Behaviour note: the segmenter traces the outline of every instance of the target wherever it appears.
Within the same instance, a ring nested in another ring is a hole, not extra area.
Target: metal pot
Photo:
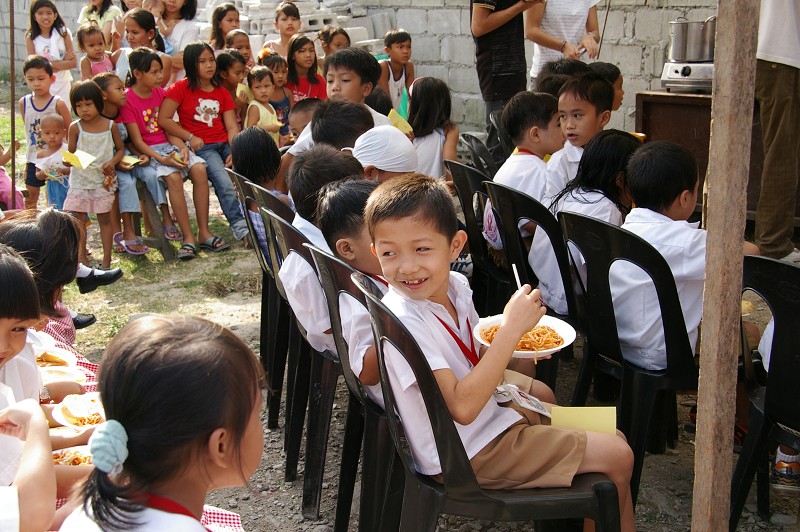
[[[669,62],[713,62],[714,57],[716,14],[701,22],[691,22],[682,17],[670,23],[671,31],[671,39],[669,53]]]

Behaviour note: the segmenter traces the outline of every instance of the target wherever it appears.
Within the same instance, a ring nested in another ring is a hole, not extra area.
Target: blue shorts
[[[36,187],[38,188],[43,186],[47,183],[45,180],[41,180],[36,177],[36,171],[37,169],[34,163],[28,162],[26,165],[26,175],[25,184],[30,187]]]

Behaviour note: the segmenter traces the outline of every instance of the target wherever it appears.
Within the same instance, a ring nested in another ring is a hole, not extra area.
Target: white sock
[[[779,448],[777,451],[777,456],[775,460],[780,461],[787,463],[797,462],[800,457],[798,454],[784,454]]]
[[[73,310],[69,309],[68,308],[71,319],[73,319],[79,314]]]
[[[94,270],[90,268],[79,262],[76,277],[80,278],[84,278],[89,276],[93,271]]]

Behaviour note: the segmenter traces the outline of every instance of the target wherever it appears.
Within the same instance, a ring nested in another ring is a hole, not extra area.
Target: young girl
[[[211,34],[208,42],[216,52],[224,50],[227,46],[225,40],[230,31],[240,28],[240,18],[239,13],[235,6],[231,3],[224,3],[219,5],[213,10],[211,18]]]
[[[264,66],[253,67],[248,77],[248,83],[254,99],[248,106],[245,127],[256,126],[269,133],[276,145],[280,142],[279,133],[281,126],[274,109],[270,103],[270,99],[274,91],[274,78],[272,72]]]
[[[564,190],[552,199],[549,207],[555,216],[560,212],[572,212],[589,216],[619,226],[630,209],[631,201],[627,191],[625,172],[628,160],[635,150],[641,146],[641,142],[630,134],[610,128],[597,134],[587,145],[580,162],[576,178],[569,182]],[[539,286],[545,305],[560,314],[566,314],[568,310],[561,278],[550,241],[542,231],[535,231],[528,261],[540,282]],[[586,270],[582,255],[575,247],[570,244],[570,251],[581,277],[585,282]]]
[[[283,58],[288,58],[288,47],[290,39],[298,33],[302,25],[298,7],[292,1],[283,1],[276,7],[275,12],[274,26],[279,35],[278,39],[266,41],[262,49],[265,53],[274,52],[279,53]]]
[[[110,268],[112,245],[112,228],[109,214],[113,206],[117,184],[114,167],[119,164],[124,154],[124,147],[118,130],[112,121],[100,115],[103,108],[103,93],[94,81],[83,81],[74,86],[69,96],[73,112],[80,118],[70,125],[68,135],[69,152],[75,153],[77,149],[97,157],[85,168],[71,167],[70,186],[64,206],[66,210],[71,211],[79,220],[85,220],[87,213],[95,213],[100,227],[103,250],[102,268]]]
[[[298,34],[289,40],[287,61],[288,69],[288,80],[285,87],[291,91],[294,103],[306,98],[312,97],[327,100],[327,89],[325,80],[316,71],[317,64],[315,48],[313,42],[306,36]]]
[[[122,12],[120,8],[112,4],[112,0],[89,0],[89,4],[82,8],[77,21],[80,26],[87,22],[95,22],[101,30],[106,43],[111,43],[112,24],[115,17],[119,16]]]
[[[413,142],[418,154],[419,165],[418,172],[435,178],[443,178],[446,174],[444,159],[457,160],[458,127],[450,120],[451,110],[450,88],[441,80],[431,77],[425,77],[415,80],[409,95],[409,113],[408,120],[413,130],[414,137]]]
[[[226,35],[225,42],[226,48],[235,50],[242,54],[246,62],[246,72],[249,73],[250,69],[255,66],[255,62],[253,58],[252,49],[249,36],[246,32],[240,29],[233,29]]]
[[[288,115],[294,103],[292,99],[292,92],[285,86],[288,76],[288,63],[283,57],[276,53],[270,53],[259,59],[259,63],[269,69],[273,75],[274,87],[273,94],[269,102],[275,110],[277,118],[282,125],[279,132],[280,136],[280,141],[279,146],[283,146],[290,143],[290,132],[288,124]]]
[[[225,169],[226,164],[230,163],[230,142],[239,131],[235,115],[235,103],[229,91],[219,85],[216,76],[216,62],[212,48],[207,43],[197,42],[187,46],[185,53],[186,78],[169,87],[158,117],[158,125],[171,135],[183,142],[187,149],[191,149],[206,162],[208,177],[212,182],[221,207],[237,240],[244,238],[248,233],[247,225],[239,208],[232,182]],[[230,245],[220,238],[214,237],[203,242],[199,247],[212,251],[226,250]],[[179,123],[173,118],[177,111]]]
[[[167,39],[173,47],[172,77],[167,76],[170,81],[182,80],[185,76],[184,65],[184,50],[189,44],[199,40],[199,24],[194,20],[197,9],[197,0],[170,0],[170,2],[165,2],[164,15],[158,19],[172,29]]]
[[[243,118],[250,100],[246,97],[240,98],[237,94],[239,86],[244,80],[246,76],[246,61],[240,53],[231,49],[219,53],[216,58],[216,77],[218,85],[227,90],[231,95],[234,100],[236,106],[235,111],[235,117],[238,129],[242,129]]]
[[[206,530],[200,522],[206,495],[213,489],[244,485],[257,467],[263,451],[263,430],[260,420],[262,405],[260,386],[262,375],[258,360],[249,348],[228,329],[199,318],[148,316],[129,323],[107,347],[99,377],[99,391],[108,421],[96,429],[89,445],[95,468],[82,489],[83,503],[63,524],[61,531],[114,530]]]
[[[151,48],[158,52],[164,66],[165,75],[161,86],[164,87],[168,83],[172,66],[172,59],[164,51],[164,41],[158,33],[154,16],[149,12],[141,8],[133,8],[124,17],[125,32],[130,48],[122,48],[112,55],[112,61],[116,61],[116,72],[119,78],[125,82],[130,74],[128,56],[132,50],[142,47]]]
[[[69,95],[72,78],[71,70],[77,66],[77,58],[75,54],[71,33],[67,28],[54,3],[50,0],[35,0],[31,6],[30,13],[30,26],[25,35],[27,55],[41,55],[50,61],[55,75],[55,81],[50,89],[51,94],[60,96],[65,102],[69,101]]]
[[[111,56],[106,50],[104,38],[101,29],[95,24],[90,22],[81,25],[76,34],[79,49],[86,54],[80,62],[81,80],[87,80],[99,74],[114,71],[115,64]]]
[[[321,72],[323,70],[324,58],[329,55],[342,48],[346,48],[351,46],[351,41],[347,32],[342,28],[328,25],[319,30],[318,35],[319,40],[323,54],[318,60],[318,71]]]
[[[169,140],[158,119],[165,106],[165,91],[160,86],[161,78],[165,75],[160,56],[152,50],[141,48],[132,52],[130,57],[132,74],[128,81],[127,102],[121,113],[121,118],[126,127],[133,146],[141,153],[150,158],[149,166],[155,170],[156,175],[166,183],[174,212],[183,235],[183,243],[178,252],[178,259],[186,260],[194,258],[197,252],[197,245],[189,221],[188,209],[183,190],[183,181],[187,176],[192,181],[198,231],[198,239],[206,245],[213,245],[216,241],[218,246],[227,244],[210,233],[208,225],[209,201],[208,177],[201,158],[184,146],[180,139],[173,139],[182,149],[176,148]],[[177,152],[181,160],[174,158]]]

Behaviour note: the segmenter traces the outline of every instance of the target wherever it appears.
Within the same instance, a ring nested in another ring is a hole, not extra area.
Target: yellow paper
[[[122,158],[121,163],[129,166],[133,166],[142,162],[140,159],[134,156],[131,156],[127,155]]]
[[[237,84],[236,94],[237,98],[249,102],[253,100],[253,95],[251,91],[248,86],[242,83]]]
[[[389,112],[388,117],[392,125],[397,128],[406,135],[414,131],[413,130],[409,123],[398,113],[393,109]]]
[[[62,149],[61,151],[64,161],[78,168],[83,169],[89,166],[92,162],[96,160],[96,157],[88,153],[81,150],[77,150],[73,153]]]
[[[616,407],[571,407],[553,406],[551,410],[551,425],[554,427],[585,430],[610,434],[616,434]]]

